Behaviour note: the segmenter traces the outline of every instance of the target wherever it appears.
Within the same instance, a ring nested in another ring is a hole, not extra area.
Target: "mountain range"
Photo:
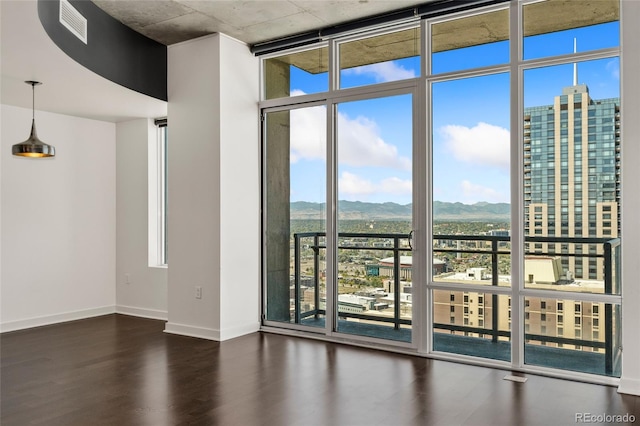
[[[433,201],[434,220],[509,220],[510,214],[510,203],[496,203],[480,202],[473,204],[468,204]],[[340,200],[338,204],[339,218],[346,220],[410,220],[412,213],[412,204],[403,205],[391,202],[379,203]],[[298,201],[290,204],[291,219],[322,219],[325,208],[325,203]]]

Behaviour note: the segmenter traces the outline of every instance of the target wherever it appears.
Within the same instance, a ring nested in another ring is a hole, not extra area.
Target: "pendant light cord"
[[[35,119],[35,83],[31,82],[32,88],[32,121],[36,120]]]

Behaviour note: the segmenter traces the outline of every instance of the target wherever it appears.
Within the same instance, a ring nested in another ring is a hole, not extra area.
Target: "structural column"
[[[169,126],[168,219],[171,256],[168,277],[168,322],[164,331],[216,340],[223,340],[259,330],[260,261],[259,164],[258,61],[244,44],[220,34],[214,35],[170,46],[168,52],[168,118]]]

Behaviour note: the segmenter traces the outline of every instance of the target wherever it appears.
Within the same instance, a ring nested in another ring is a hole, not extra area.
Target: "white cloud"
[[[353,119],[342,113],[338,113],[338,154],[340,164],[356,167],[364,167],[369,166],[391,168],[403,170],[411,170],[411,159],[399,155],[397,147],[383,140],[378,127],[374,121],[362,116]],[[303,159],[311,160],[326,159],[326,109],[322,106],[292,110],[290,115],[291,143],[291,162],[295,163]]]
[[[369,180],[363,178],[352,173],[347,172],[343,172],[339,178],[338,186],[340,195],[345,197],[372,194],[375,190],[374,184]]]
[[[441,128],[440,130],[445,139],[445,143],[448,148],[456,159],[463,162],[497,167],[508,169],[510,156],[510,131],[501,127],[481,122],[472,128],[456,125],[448,125]]]
[[[505,195],[494,189],[473,183],[467,180],[463,180],[460,184],[460,189],[466,202],[471,202],[473,203],[481,201],[492,202],[505,202]],[[506,199],[508,203],[508,196]]]
[[[410,180],[405,180],[395,177],[386,178],[378,182],[374,182],[350,172],[344,171],[339,178],[338,185],[340,197],[346,199],[358,199],[373,194],[392,194],[397,196],[404,195],[410,195],[412,190],[412,185]]]
[[[318,159],[324,160],[326,156],[326,108],[322,106],[292,110],[290,114],[290,132],[291,145],[290,162],[295,163],[301,159],[315,160]]]
[[[343,114],[338,113],[338,161],[343,164],[360,167],[369,166],[395,168],[396,169],[407,170],[411,170],[411,163],[410,159],[399,155],[396,146],[388,143],[382,139],[377,125],[374,121],[362,116],[352,119]]]
[[[400,195],[408,195],[412,193],[412,184],[411,180],[403,180],[399,178],[395,177],[389,177],[391,178],[384,179],[380,182],[379,191],[384,193]]]
[[[383,82],[396,81],[406,79],[415,78],[416,74],[414,70],[406,69],[392,60],[387,62],[377,63],[344,70],[343,72],[347,74],[360,75],[371,75],[378,83]]]

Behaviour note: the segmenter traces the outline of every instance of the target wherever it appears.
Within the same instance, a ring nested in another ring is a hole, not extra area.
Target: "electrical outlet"
[[[196,286],[195,289],[195,295],[196,299],[202,299],[202,287],[198,286]]]
[[[124,275],[125,279],[125,284],[129,285],[131,283],[130,279],[130,275],[129,273],[125,273]]]

